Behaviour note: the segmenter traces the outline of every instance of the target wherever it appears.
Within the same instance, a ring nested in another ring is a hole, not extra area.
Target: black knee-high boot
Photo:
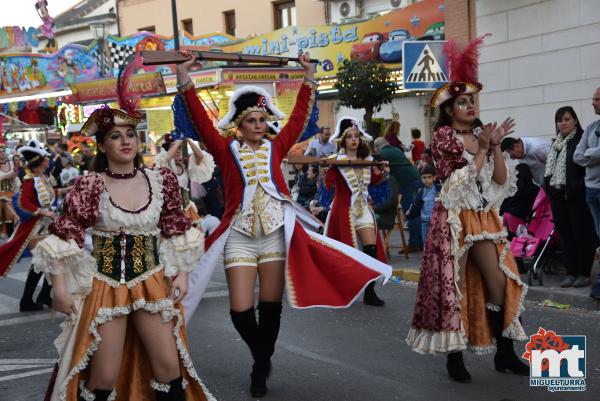
[[[252,354],[254,362],[251,377],[251,383],[250,392],[253,397],[259,397],[265,394],[267,390],[266,383],[267,370],[265,368],[264,359],[264,351],[260,350],[265,348],[260,346],[260,338],[258,325],[256,319],[254,308],[253,307],[245,311],[241,312],[230,311],[231,318],[235,328],[246,343]]]
[[[20,312],[35,311],[39,311],[43,309],[43,306],[38,304],[34,303],[33,298],[34,293],[40,278],[42,277],[42,273],[36,273],[33,268],[31,265],[26,281],[22,297],[20,301]]]
[[[504,308],[499,306],[499,310],[489,310],[490,317],[497,345],[497,350],[494,359],[494,364],[497,371],[503,372],[508,369],[515,374],[524,376],[529,375],[529,367],[521,361],[514,351],[513,340],[502,336],[504,317]]]
[[[259,343],[261,356],[270,369],[270,359],[274,353],[276,340],[277,340],[280,328],[280,324],[282,308],[282,302],[259,302],[258,306],[259,318],[258,322],[259,332]]]
[[[167,384],[165,383],[161,383],[155,380],[151,380],[151,386],[154,390],[156,398],[156,401],[185,401],[186,399],[185,391],[183,387],[183,377],[178,378],[173,380]]]
[[[463,356],[461,351],[456,352],[452,352],[447,354],[447,363],[446,365],[449,376],[454,380],[458,382],[465,383],[471,383],[471,376],[464,365]]]
[[[363,302],[367,305],[376,306],[383,306],[386,302],[378,297],[374,289],[375,285],[375,281],[369,283],[365,289],[363,298]],[[376,245],[365,245],[363,248],[363,252],[373,258],[377,259],[377,250]]]
[[[45,277],[43,280],[43,285],[41,290],[37,298],[36,303],[36,304],[41,305],[45,305],[49,307],[50,308],[52,307],[52,303],[51,292],[52,287]]]
[[[251,376],[252,381],[251,386],[251,395],[254,397],[260,397],[265,395],[267,391],[266,380],[270,373],[271,369],[271,363],[270,359],[273,354],[280,327],[280,323],[282,307],[282,302],[259,302],[258,307],[259,315],[257,352],[255,358],[255,362]]]
[[[247,345],[254,359],[256,359],[258,339],[258,327],[254,307],[252,307],[246,311],[238,312],[231,310],[230,314],[232,322],[236,330]]]

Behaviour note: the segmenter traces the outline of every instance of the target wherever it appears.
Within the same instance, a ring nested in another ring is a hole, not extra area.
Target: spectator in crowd
[[[398,203],[398,186],[395,178],[390,175],[390,166],[379,165],[375,167],[385,178],[379,181],[377,184],[369,186],[369,191],[373,204],[373,209],[376,215],[378,229],[385,230],[392,230],[396,222]],[[378,155],[374,155],[374,159],[380,161],[384,160]]]
[[[68,145],[62,143],[55,146],[54,156],[52,160],[54,161],[51,171],[51,174],[54,178],[56,182],[60,182],[60,175],[63,169],[67,166],[67,162],[73,160],[71,156],[68,151]]]
[[[596,233],[600,237],[600,119],[591,123],[586,129],[574,153],[574,162],[585,168],[586,200],[594,220]],[[593,108],[596,115],[600,115],[600,87],[598,87],[593,94],[592,103]],[[600,300],[600,273],[596,278],[590,296]]]
[[[201,219],[200,222],[200,227],[206,237],[212,233],[217,227],[220,223],[220,220],[216,217],[209,214],[205,207],[198,207],[198,213]]]
[[[390,146],[400,149],[404,153],[410,150],[401,142],[399,138],[400,130],[401,125],[399,121],[393,120],[388,126],[385,132],[384,137],[387,141]]]
[[[506,137],[501,141],[501,150],[510,154],[511,159],[519,160],[523,163],[527,164],[531,170],[534,182],[539,186],[543,185],[544,181],[544,175],[547,156],[550,149],[550,144],[546,139],[533,137],[524,137],[520,138]]]
[[[73,184],[73,180],[80,175],[80,171],[74,166],[74,162],[68,159],[66,166],[62,170],[60,174],[60,182],[62,187],[66,187]]]
[[[310,156],[315,156],[319,158],[326,157],[336,152],[336,145],[328,141],[331,135],[331,131],[328,126],[321,127],[316,139],[310,142],[307,148],[306,147],[305,155]]]
[[[515,235],[518,225],[528,221],[532,216],[534,203],[539,191],[539,187],[534,183],[531,170],[527,164],[523,163],[519,163],[516,167],[517,175],[517,192],[512,196],[505,199],[500,207],[499,214],[503,216],[504,223],[508,230],[509,240]],[[509,215],[514,216],[520,220],[511,219]]]
[[[425,144],[421,139],[420,141],[421,135],[421,131],[417,128],[411,128],[411,135],[413,139],[411,145],[412,160],[415,164],[421,160],[422,154],[425,149]]]
[[[390,163],[390,175],[396,179],[399,191],[402,196],[401,203],[403,210],[407,211],[412,203],[417,189],[421,186],[419,174],[416,167],[410,162],[401,150],[390,145],[385,138],[380,137],[374,140],[374,152]],[[408,221],[409,239],[409,251],[414,252],[421,251],[423,245],[419,220]]]
[[[406,214],[407,219],[412,220],[420,221],[422,239],[426,243],[428,236],[430,223],[436,196],[440,189],[435,183],[435,168],[429,165],[425,165],[420,172],[423,186],[417,191],[412,203]]]
[[[424,149],[421,155],[421,159],[416,163],[417,170],[421,173],[421,171],[424,167],[429,166],[435,168],[435,165],[432,156],[431,151],[429,148],[425,148],[427,149]]]
[[[317,191],[317,184],[319,173],[319,167],[316,165],[308,165],[306,171],[298,174],[298,192],[297,203],[308,209],[309,207],[309,203],[314,197]]]
[[[221,219],[224,211],[225,200],[224,191],[224,185],[222,175],[218,166],[215,166],[211,180],[202,184],[206,191],[206,195],[203,199],[204,204],[208,213],[220,219]]]
[[[317,192],[314,199],[309,203],[309,209],[312,214],[316,217],[324,223],[330,210],[331,205],[333,201],[334,193],[334,187],[328,190],[325,185],[325,179],[328,168],[326,167],[321,167],[319,170],[319,178],[317,182]]]
[[[596,235],[592,216],[586,202],[585,187],[585,169],[574,162],[573,158],[576,148],[582,137],[583,130],[575,112],[571,106],[566,106],[558,109],[555,115],[557,135],[553,142],[548,156],[545,173],[545,189],[550,199],[554,223],[560,236],[567,273],[567,277],[560,283],[561,287],[583,287],[591,284],[590,273],[595,255],[595,251],[598,241]]]
[[[89,171],[90,169],[90,164],[93,157],[93,153],[92,150],[88,144],[84,143],[81,144],[81,149],[82,153],[81,160],[79,164],[79,167],[82,175],[85,171]]]

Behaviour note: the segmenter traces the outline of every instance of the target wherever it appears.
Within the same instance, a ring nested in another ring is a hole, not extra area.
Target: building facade
[[[119,34],[117,21],[116,6],[117,0],[82,0],[67,11],[55,16],[56,39],[60,47],[70,43],[75,43],[87,45],[96,39],[96,35],[101,35],[104,30],[104,36]]]
[[[554,121],[555,112],[559,107],[567,105],[573,106],[583,126],[599,118],[592,112],[591,99],[594,90],[600,86],[600,2],[596,0],[532,0],[506,1],[478,0],[476,6],[478,34],[490,32],[492,36],[486,39],[480,58],[480,80],[485,85],[480,97],[481,116],[484,121],[502,121],[507,115],[516,118],[516,136],[554,136],[556,132]]]
[[[240,39],[255,35],[268,34],[282,27],[291,26],[301,28],[355,22],[386,14],[394,10],[410,6],[420,0],[307,0],[285,1],[261,0],[250,1],[234,0],[223,0],[212,4],[208,1],[177,0],[177,16],[180,32],[185,31],[196,36],[217,32],[228,33]],[[167,36],[172,35],[171,0],[118,0],[117,5],[120,31],[123,37],[144,30]],[[406,143],[410,143],[410,129],[414,127],[422,130],[424,141],[429,142],[432,128],[436,117],[428,106],[429,97],[427,92],[404,92],[390,104],[383,105],[373,118],[391,121],[393,111],[399,113],[402,126],[401,131],[401,139]],[[465,43],[475,35],[475,0],[447,0],[438,8],[443,9],[445,30],[448,34],[458,38],[460,43]],[[347,108],[340,105],[334,93],[321,95],[319,100],[320,116],[319,125],[333,126],[336,120],[345,115],[349,115],[362,120],[364,116],[364,110]],[[231,50],[225,47],[225,51],[241,51],[240,49]],[[415,15],[415,24],[420,22]],[[164,17],[156,18],[157,14]]]
[[[227,33],[238,38],[245,38],[252,35],[258,35],[291,25],[317,25],[325,23],[324,3],[312,0],[283,0],[279,1],[265,0],[254,0],[250,1],[228,0],[213,1],[207,0],[177,0],[177,12],[180,33],[186,31],[192,35],[198,35],[215,32]],[[125,36],[144,30],[167,36],[173,35],[170,0],[118,0],[117,3],[121,35]]]

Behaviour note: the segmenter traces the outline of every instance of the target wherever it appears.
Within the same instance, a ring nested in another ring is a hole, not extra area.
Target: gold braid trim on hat
[[[228,130],[239,126],[243,120],[249,113],[254,112],[258,112],[262,113],[267,121],[276,121],[281,119],[276,116],[269,114],[266,108],[257,106],[254,106],[247,108],[242,112],[240,114],[235,120],[230,122],[221,129],[224,130]]]
[[[354,130],[358,133],[360,141],[365,142],[365,137],[361,131],[356,127],[352,126],[350,126],[343,131],[342,134],[338,136],[338,137],[331,140],[333,142],[342,142],[345,140],[345,136],[350,132],[348,131]]]
[[[27,161],[27,165],[29,165],[34,162],[42,158],[42,156],[38,155],[34,157]]]

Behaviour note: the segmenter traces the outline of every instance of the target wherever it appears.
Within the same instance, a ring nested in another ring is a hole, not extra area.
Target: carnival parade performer
[[[194,204],[190,199],[190,182],[201,184],[209,181],[212,177],[215,165],[212,155],[203,151],[192,139],[178,136],[176,131],[164,135],[159,142],[162,150],[155,156],[155,168],[169,168],[176,174],[181,192],[183,206],[186,216],[194,222],[199,221],[200,217]],[[192,154],[187,159],[183,157],[182,146],[186,146],[189,144],[192,150]]]
[[[384,177],[375,169],[370,166],[362,167],[338,167],[329,168],[326,175],[325,184],[327,189],[335,188],[333,202],[325,226],[325,235],[358,249],[362,246],[363,253],[386,264],[387,261],[384,248],[378,231],[374,212],[369,205],[369,194],[368,189],[371,184],[375,184]],[[361,129],[357,121],[351,117],[341,117],[329,142],[336,144],[338,153],[329,158],[336,160],[374,160],[370,155],[368,143],[372,141],[372,137]],[[374,288],[376,282],[372,281],[365,289],[363,300],[365,304],[375,306],[382,306],[386,303],[376,295]]]
[[[83,126],[82,134],[95,137],[98,148],[90,174],[80,178],[65,199],[62,215],[53,221],[49,229],[51,235],[39,243],[33,252],[33,264],[51,278],[53,286],[53,308],[67,315],[62,332],[55,343],[59,353],[58,367],[55,380],[49,387],[52,401],[156,400],[160,401],[215,400],[203,385],[194,367],[188,350],[181,299],[187,294],[188,272],[194,268],[203,253],[203,236],[183,213],[177,178],[170,169],[151,170],[143,168],[135,127],[141,122],[141,116],[135,112],[135,100],[124,101],[128,78],[127,71],[118,89],[120,109],[105,107],[95,110]],[[93,250],[92,254],[83,249],[85,233],[89,228],[92,234]]]
[[[12,268],[19,260],[27,249],[32,250],[40,240],[47,236],[47,227],[50,222],[49,218],[56,216],[53,210],[55,206],[56,193],[45,174],[49,164],[48,154],[36,139],[30,141],[28,145],[20,148],[19,153],[26,161],[26,174],[19,190],[13,197],[13,205],[19,218],[19,222],[11,238],[0,247],[0,276],[6,276]],[[42,275],[35,272],[32,266],[29,270],[20,304],[20,312],[38,311],[43,309],[43,304],[50,306],[51,302],[49,284],[45,281],[36,302],[33,301],[33,296],[38,283]]]
[[[0,143],[0,240],[8,238],[14,228],[14,224],[18,222],[18,217],[12,206],[12,199],[15,193],[19,190],[20,182],[18,175],[18,170],[20,166],[20,161],[18,157],[13,158],[11,162],[6,153],[7,147],[5,143]]]
[[[221,223],[206,240],[207,251],[195,273],[190,276],[190,293],[184,302],[187,316],[191,316],[198,304],[219,256],[223,254],[229,290],[230,314],[234,326],[251,351],[254,361],[251,377],[250,393],[254,397],[261,397],[267,392],[266,379],[271,369],[271,361],[279,331],[283,292],[286,285],[289,304],[296,308],[323,307],[346,307],[356,298],[367,284],[383,275],[389,278],[391,268],[353,248],[306,229],[303,225],[316,229],[319,223],[303,208],[292,204],[280,165],[290,149],[306,128],[315,99],[316,84],[313,79],[313,68],[307,53],[299,58],[306,75],[299,91],[294,109],[288,122],[272,140],[266,139],[267,121],[281,119],[284,115],[273,105],[270,95],[261,88],[250,86],[241,87],[230,97],[228,114],[217,125],[224,130],[237,130],[237,135],[221,136],[206,113],[189,78],[188,69],[195,61],[191,60],[178,66],[177,76],[180,93],[174,103],[182,102],[195,126],[197,132],[214,158],[224,176],[226,207]],[[257,276],[259,281],[258,323],[255,315],[254,292]]]
[[[437,178],[444,182],[432,213],[429,235],[432,240],[426,242],[411,329],[406,340],[415,352],[426,354],[447,354],[447,370],[452,379],[459,382],[471,382],[471,377],[464,364],[461,351],[467,349],[479,354],[491,353],[496,344],[495,369],[499,371],[509,370],[518,375],[529,375],[529,369],[514,352],[513,340],[527,340],[519,318],[523,309],[523,301],[527,288],[521,280],[497,209],[505,198],[516,192],[516,175],[513,168],[509,167],[509,157],[500,151],[500,140],[510,132],[514,123],[509,118],[500,126],[478,123],[473,95],[481,90],[482,86],[477,80],[477,50],[484,36],[470,43],[461,53],[451,39],[445,48],[448,56],[451,81],[436,90],[431,98],[431,106],[439,108],[440,116],[435,128],[431,148],[437,171]]]

